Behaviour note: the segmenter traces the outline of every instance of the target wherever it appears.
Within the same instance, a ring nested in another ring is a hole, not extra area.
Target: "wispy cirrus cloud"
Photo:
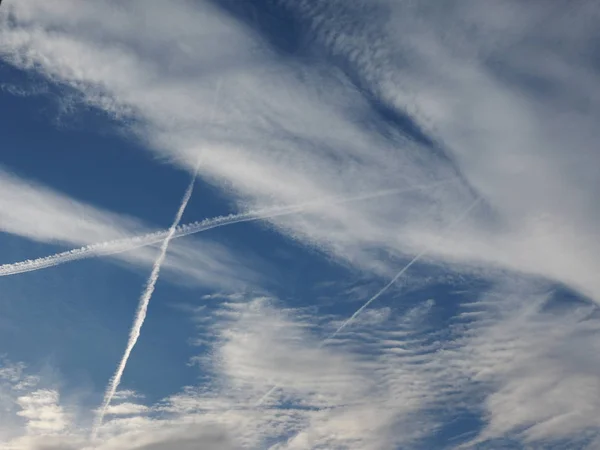
[[[384,199],[358,207],[341,205],[301,218],[272,218],[271,223],[284,233],[362,268],[393,274],[393,267],[382,267],[374,256],[383,250],[399,255],[417,253],[422,244],[441,232],[439,219],[453,217],[476,191],[488,202],[490,214],[477,214],[438,246],[430,258],[453,263],[501,266],[565,282],[591,296],[597,291],[596,191],[592,169],[598,163],[595,153],[588,150],[595,140],[596,95],[590,95],[586,111],[574,109],[564,121],[564,113],[581,95],[564,90],[572,83],[598,91],[584,56],[589,51],[588,38],[594,34],[588,19],[595,9],[581,1],[567,18],[533,8],[520,15],[522,6],[506,0],[490,11],[453,5],[443,14],[390,0],[369,5],[371,20],[353,28],[330,11],[352,18],[364,4],[294,2],[286,5],[314,32],[314,47],[341,58],[321,61],[328,68],[322,71],[292,59],[280,60],[253,26],[241,24],[208,3],[176,2],[167,9],[157,3],[132,3],[125,8],[90,3],[68,18],[58,12],[71,4],[65,0],[51,8],[36,0],[10,5],[11,20],[3,29],[3,55],[19,68],[34,68],[49,78],[77,90],[92,104],[117,114],[130,114],[139,119],[139,131],[152,150],[192,170],[199,157],[202,161],[200,175],[229,191],[241,204],[253,207],[296,203],[310,198],[381,189],[391,184],[419,185],[459,173],[464,184],[407,198],[401,206]],[[520,95],[527,85],[520,73],[539,80],[538,86],[553,86],[548,96]],[[454,18],[478,26],[478,41],[447,25]],[[213,122],[209,121],[217,80],[222,80],[221,107]],[[548,47],[547,40],[559,32],[566,37],[562,47]],[[522,33],[517,45],[501,33],[515,29]],[[543,20],[551,20],[554,27],[533,26]],[[584,24],[575,32],[566,20]],[[136,25],[142,10],[145,18],[144,28]],[[531,68],[542,53],[552,55]],[[402,22],[401,33],[389,24]]]
[[[120,215],[98,209],[30,180],[24,179],[0,167],[0,230],[41,242],[69,244],[120,238],[127,236],[142,228],[142,224],[133,218]]]
[[[491,223],[479,223],[467,238],[440,245],[440,253],[462,259],[473,253],[485,261],[535,273],[569,283],[593,296],[598,288],[595,276],[598,210],[594,199],[597,195],[597,177],[589,170],[598,164],[598,155],[593,151],[600,87],[593,79],[595,68],[590,57],[596,33],[592,24],[599,10],[589,2],[572,2],[566,15],[564,4],[524,5],[511,1],[501,2],[492,9],[484,9],[476,2],[456,3],[446,9],[424,8],[418,3],[383,1],[372,6],[375,11],[386,11],[389,18],[355,27],[344,21],[326,20],[333,9],[341,8],[349,14],[362,3],[346,6],[339,2],[315,8],[310,2],[287,2],[309,20],[322,26],[314,27],[326,48],[347,61],[356,77],[387,105],[407,114],[416,126],[438,143],[472,186],[490,203],[496,216]]]
[[[469,305],[468,310],[481,312],[470,333],[464,339],[464,351],[472,352],[463,362],[463,369],[474,382],[482,385],[487,392],[482,405],[486,424],[481,433],[473,442],[484,442],[509,437],[530,444],[545,445],[551,449],[553,445],[584,446],[596,436],[598,427],[597,414],[600,404],[595,400],[600,384],[595,371],[599,361],[594,350],[599,344],[597,307],[584,303],[572,306],[561,304],[560,293],[533,293],[524,297],[517,292],[498,290],[482,300],[481,305]]]

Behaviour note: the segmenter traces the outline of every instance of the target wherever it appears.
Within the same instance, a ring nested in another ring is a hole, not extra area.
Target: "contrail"
[[[236,223],[256,221],[301,213],[310,207],[348,203],[432,188],[458,180],[454,178],[423,186],[400,189],[388,189],[346,198],[332,198],[321,200],[316,200],[294,205],[250,211],[248,212],[215,217],[177,227],[171,237],[173,239]],[[7,276],[49,268],[66,263],[89,258],[114,255],[161,242],[170,234],[172,230],[163,230],[134,237],[115,240],[92,244],[45,257],[8,264],[0,265],[0,276]]]
[[[102,424],[107,409],[120,383],[123,374],[132,351],[136,344],[141,332],[142,327],[146,317],[149,304],[160,274],[161,267],[166,257],[169,244],[175,233],[191,197],[202,160],[198,159],[188,186],[185,192],[173,221],[160,247],[159,255],[153,265],[152,270],[140,299],[125,351],[117,368],[107,387],[101,407],[92,428],[90,438],[93,442],[95,440],[99,429]],[[221,80],[219,80],[216,87],[214,105],[211,113],[210,122],[214,122],[214,116],[218,102],[221,85]]]
[[[318,348],[322,348],[331,342],[337,335],[357,318],[365,309],[382,295],[403,276],[406,271],[420,259],[431,251],[434,245],[426,247],[414,257],[384,286],[375,294],[371,297],[357,310],[332,333],[319,344]],[[444,233],[449,231],[463,221],[482,199],[481,197],[477,197],[459,216],[446,226],[443,234],[436,240],[435,245],[439,242]],[[255,407],[259,406],[280,386],[274,385],[255,403]]]
[[[145,288],[140,298],[133,325],[130,331],[129,337],[126,348],[115,373],[111,379],[105,393],[103,401],[91,432],[91,439],[95,440],[99,428],[102,424],[107,409],[120,383],[124,371],[131,353],[140,335],[141,329],[147,314],[147,309],[160,273],[161,266],[165,259],[169,244],[177,228],[193,192],[197,171],[195,171],[191,180],[187,188],[175,217],[167,235],[161,245],[159,255],[154,264]]]

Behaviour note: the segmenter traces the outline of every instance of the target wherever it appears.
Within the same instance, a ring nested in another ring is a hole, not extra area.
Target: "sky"
[[[600,29],[600,5],[595,1],[363,0],[3,0],[0,13],[0,450],[304,449],[600,449],[600,151]]]

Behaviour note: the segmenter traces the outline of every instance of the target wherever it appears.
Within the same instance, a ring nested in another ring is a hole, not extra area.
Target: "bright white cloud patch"
[[[286,0],[244,7],[223,2],[172,1],[6,0],[0,9],[0,59],[23,73],[36,74],[75,101],[107,113],[147,147],[149,154],[191,172],[199,161],[199,174],[243,211],[297,205],[321,199],[348,198],[394,188],[399,193],[353,202],[318,202],[295,214],[263,217],[269,229],[299,245],[290,265],[308,248],[313,261],[342,266],[357,278],[382,281],[373,289],[357,280],[353,290],[367,300],[416,255],[424,255],[400,290],[387,291],[384,306],[374,302],[325,346],[321,342],[361,307],[338,293],[327,305],[311,290],[300,305],[292,286],[277,298],[264,294],[280,281],[226,240],[173,241],[164,266],[184,284],[246,293],[240,296],[187,299],[197,327],[198,354],[192,360],[199,380],[154,403],[124,391],[106,411],[107,420],[99,430],[98,449],[194,448],[201,441],[206,448],[365,449],[460,447],[497,448],[508,440],[516,446],[577,448],[598,443],[600,405],[598,304],[600,297],[599,179],[600,97],[597,50],[599,9],[595,2],[526,2],[503,0],[491,5],[475,0],[437,4],[398,0]],[[149,232],[143,221],[100,209],[1,169],[0,176],[0,230],[35,241],[78,247]],[[93,406],[80,404],[25,372],[24,366],[5,364],[0,370],[2,401],[0,437],[8,448],[85,448]],[[149,247],[115,255],[123,263],[150,267],[157,250]],[[285,50],[283,40],[267,26],[277,24],[278,32],[297,33],[298,53]],[[277,246],[262,235],[257,245],[264,257]],[[456,227],[447,227],[477,199],[482,200]],[[465,287],[464,296],[437,292],[455,283]],[[218,108],[213,107],[216,87],[221,85]],[[23,96],[27,84],[12,90]],[[322,270],[306,264],[308,274]]]
[[[36,390],[30,394],[18,397],[15,401],[21,409],[16,415],[27,419],[27,431],[34,433],[56,433],[62,431],[67,425],[66,415],[59,405],[59,397],[57,391],[47,390]]]

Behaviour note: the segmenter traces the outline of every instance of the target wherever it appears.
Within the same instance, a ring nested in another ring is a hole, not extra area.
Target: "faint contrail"
[[[178,226],[182,216],[192,195],[194,185],[196,178],[196,170],[187,188],[175,217],[167,235],[161,245],[159,255],[153,265],[152,270],[143,292],[140,298],[133,325],[130,331],[129,338],[123,355],[115,373],[111,379],[105,393],[103,401],[93,427],[91,435],[92,440],[96,439],[97,432],[103,421],[107,409],[120,383],[124,371],[131,353],[140,335],[142,326],[146,317],[148,306],[156,285],[160,272],[161,266],[165,259],[169,244]]]
[[[330,342],[345,328],[351,323],[372,303],[382,295],[413,265],[424,256],[429,253],[434,245],[426,247],[413,258],[384,286],[375,294],[371,297],[357,310],[332,333],[319,344],[318,348],[322,348]],[[463,221],[482,199],[478,196],[459,216],[446,226],[444,233],[448,231]],[[274,385],[255,403],[255,407],[259,406],[280,386]],[[435,242],[436,245],[441,239],[443,234]]]
[[[334,204],[340,204],[428,189],[458,180],[454,178],[423,186],[401,189],[388,189],[346,198],[333,198],[312,201],[294,205],[250,211],[245,213],[233,214],[211,218],[177,227],[171,238],[177,238],[236,223],[255,221],[300,213],[311,207]],[[96,257],[108,256],[126,252],[142,247],[162,242],[170,232],[170,230],[164,230],[133,237],[92,244],[75,249],[40,258],[13,263],[0,265],[0,276],[6,276],[49,268],[66,263],[78,260]]]

